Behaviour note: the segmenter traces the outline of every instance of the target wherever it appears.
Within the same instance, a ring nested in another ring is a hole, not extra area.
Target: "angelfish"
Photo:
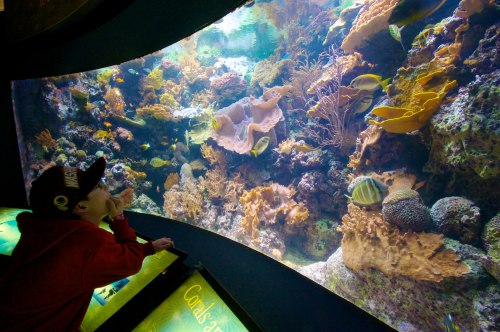
[[[250,152],[252,154],[256,157],[264,152],[267,148],[269,144],[270,140],[271,139],[267,136],[264,136],[259,139]]]
[[[398,4],[394,8],[389,18],[388,23],[401,27],[424,18],[432,14],[444,4],[446,0],[399,0]]]

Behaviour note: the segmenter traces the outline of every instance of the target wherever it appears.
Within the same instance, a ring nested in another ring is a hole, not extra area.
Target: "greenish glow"
[[[248,331],[237,317],[217,294],[200,273],[196,273],[185,282],[161,304],[142,322],[132,331],[139,332],[160,331],[164,332],[169,331]]]

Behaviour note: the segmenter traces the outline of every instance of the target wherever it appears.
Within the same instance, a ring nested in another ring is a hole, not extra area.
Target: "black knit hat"
[[[37,217],[44,218],[49,218],[66,217],[72,215],[72,211],[78,202],[85,198],[98,184],[104,173],[106,162],[102,157],[96,160],[86,171],[76,168],[59,166],[55,166],[48,169],[34,181],[33,180],[29,198],[32,211]]]

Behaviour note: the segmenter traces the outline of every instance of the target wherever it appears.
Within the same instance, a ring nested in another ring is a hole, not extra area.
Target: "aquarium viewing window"
[[[56,164],[86,168],[101,155],[108,161],[104,180],[113,193],[122,197],[128,210],[162,216],[201,227],[251,247],[300,272],[398,330],[440,331],[454,324],[462,330],[494,329],[499,315],[486,309],[500,291],[498,283],[498,238],[494,232],[498,207],[499,170],[498,108],[496,96],[499,67],[490,53],[499,37],[493,25],[499,21],[491,2],[480,1],[472,7],[469,1],[426,1],[426,9],[411,16],[414,0],[377,0],[361,2],[324,0],[254,0],[182,41],[141,58],[86,72],[12,82],[14,112],[26,188],[46,167]],[[1,250],[9,250],[5,241]]]

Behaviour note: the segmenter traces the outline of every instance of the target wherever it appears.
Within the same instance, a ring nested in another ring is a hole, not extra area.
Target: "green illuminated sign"
[[[248,331],[242,323],[200,273],[195,273],[150,314],[146,319],[133,330],[137,332],[162,331],[201,331],[205,332],[228,331]]]

